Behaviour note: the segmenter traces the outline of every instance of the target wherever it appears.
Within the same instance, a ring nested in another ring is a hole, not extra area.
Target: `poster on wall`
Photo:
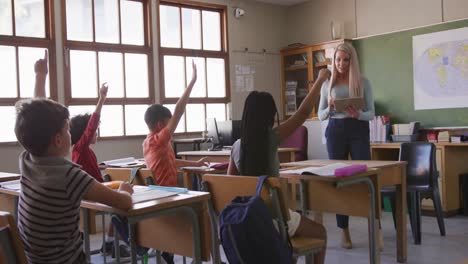
[[[433,33],[413,36],[413,60],[414,104],[415,110],[453,108],[459,108],[468,107],[468,27]]]

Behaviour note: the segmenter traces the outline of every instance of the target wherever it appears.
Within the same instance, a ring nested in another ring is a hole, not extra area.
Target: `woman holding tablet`
[[[361,76],[356,52],[354,48],[351,44],[345,43],[338,46],[335,50],[331,78],[322,84],[320,102],[318,112],[318,116],[320,120],[329,120],[325,134],[327,142],[328,158],[334,160],[346,160],[350,157],[354,160],[370,160],[369,121],[375,118],[374,103],[372,91],[369,81],[365,78]],[[349,216],[343,215],[336,215],[337,223],[338,227],[342,229],[342,237],[341,246],[348,249],[352,248],[352,243],[348,227]],[[335,100],[340,100],[340,112],[335,107]]]

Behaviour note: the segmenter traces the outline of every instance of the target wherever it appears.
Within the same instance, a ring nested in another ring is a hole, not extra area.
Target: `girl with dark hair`
[[[243,112],[241,130],[241,139],[237,140],[233,145],[228,171],[229,175],[246,175],[253,176],[268,175],[274,177],[278,177],[280,164],[277,152],[279,144],[306,121],[313,109],[313,104],[318,98],[322,83],[330,76],[330,72],[326,69],[322,69],[319,73],[318,77],[314,84],[300,106],[297,112],[284,122],[280,124],[278,112],[273,97],[268,92],[251,92],[246,99]],[[296,236],[311,237],[326,240],[326,230],[322,225],[300,215],[300,214],[289,209],[290,217],[288,224],[288,228],[289,236]],[[314,256],[316,263],[324,263],[325,255],[325,247],[320,253]]]

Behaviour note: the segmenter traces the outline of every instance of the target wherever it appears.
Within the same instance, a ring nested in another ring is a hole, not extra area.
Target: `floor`
[[[436,264],[456,264],[468,259],[468,217],[458,216],[445,219],[446,230],[447,234],[446,237],[440,237],[436,218],[423,216],[422,223],[422,245],[414,245],[410,229],[408,223],[408,254],[407,263]],[[339,245],[340,234],[335,222],[335,216],[330,214],[324,214],[324,221],[328,235],[328,241],[326,259],[326,263],[330,264],[335,263],[358,264],[365,263],[369,263],[368,252],[368,243],[367,220],[355,217],[350,219],[350,229],[354,248],[350,250],[342,249]],[[396,254],[395,231],[393,228],[393,221],[390,213],[383,213],[382,232],[385,245],[381,255],[381,264],[396,263]],[[100,248],[101,234],[92,236],[91,248]],[[92,263],[103,263],[101,254],[92,256]],[[182,257],[176,256],[175,262],[182,264]],[[156,263],[155,258],[151,258],[148,263]],[[304,263],[304,259],[300,258],[298,263]],[[186,263],[191,263],[190,258]],[[110,256],[107,261],[111,261]]]

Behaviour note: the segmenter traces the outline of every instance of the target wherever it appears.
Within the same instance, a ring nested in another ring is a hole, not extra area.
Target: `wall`
[[[245,0],[240,1],[220,0],[205,0],[204,2],[214,3],[228,6],[228,34],[230,50],[239,50],[246,47],[253,51],[258,51],[265,49],[270,52],[278,52],[280,48],[285,45],[285,14],[286,10],[282,7]],[[105,160],[128,156],[141,157],[142,153],[141,143],[145,137],[120,140],[101,140],[93,147],[99,160]],[[255,85],[261,90],[272,91],[279,106],[280,98],[280,74],[279,63],[267,64],[272,60],[279,60],[279,55],[268,55],[269,59],[263,64],[257,66],[258,72],[255,77]],[[22,149],[18,144],[0,145],[0,171],[18,172],[18,156]],[[247,92],[237,93],[233,88],[231,93],[232,101],[232,118],[240,118],[244,101]],[[231,87],[234,87],[234,66],[233,62],[245,62],[245,55],[237,52],[230,52],[230,65]],[[61,39],[61,21],[59,11],[55,17],[57,41],[56,40],[57,50],[62,50]],[[156,1],[151,1],[153,17],[153,42],[158,44],[156,23],[157,19],[156,12]],[[156,101],[159,101],[158,63],[155,63],[154,68]],[[243,7],[247,13],[240,20],[233,17],[234,7]],[[63,86],[63,70],[58,66],[58,88]],[[63,53],[57,52],[57,65],[63,65]],[[61,1],[54,1],[54,7],[56,11],[61,10]],[[59,101],[64,103],[64,91],[59,88]],[[154,61],[158,61],[157,47],[153,47]]]
[[[308,44],[331,40],[331,29],[330,25],[331,21],[344,21],[345,33],[344,37],[349,38],[363,37],[376,34],[380,34],[438,23],[460,19],[468,17],[468,1],[464,0],[394,0],[390,1],[386,0],[311,0],[305,3],[287,8],[287,28],[295,30],[287,30],[287,37],[288,43],[300,42]]]

